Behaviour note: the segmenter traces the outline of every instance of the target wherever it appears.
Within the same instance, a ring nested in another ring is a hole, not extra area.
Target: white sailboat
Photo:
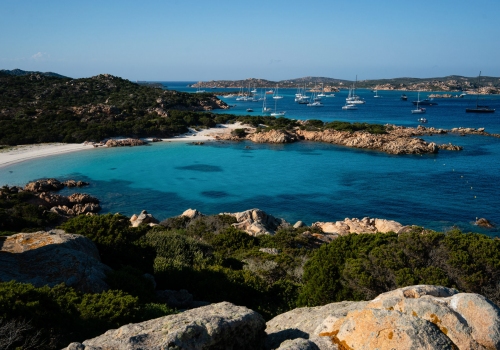
[[[206,93],[204,92],[206,91],[201,89],[201,82],[202,84],[201,80],[198,84],[199,84],[197,89],[196,93]]]
[[[342,107],[342,110],[357,110],[358,108],[355,104],[347,103],[346,102],[345,106]]]
[[[262,113],[267,113],[271,112],[271,108],[267,107],[266,104],[266,96],[264,92],[263,101]]]
[[[322,97],[326,97],[326,95],[324,93],[324,85],[322,82],[321,86],[321,90],[320,94],[317,95],[317,97],[322,98]]]
[[[274,94],[273,99],[281,99],[284,97],[279,95],[278,94],[278,85],[276,85],[276,89]]]
[[[379,98],[382,97],[378,95],[378,90],[375,90],[375,93],[374,98]]]
[[[422,114],[426,113],[426,109],[421,107],[419,109],[419,93],[418,91],[417,105],[416,103],[417,108],[415,110],[411,110],[411,113],[414,114]],[[428,121],[424,118],[421,118],[417,121],[423,122],[427,122]],[[422,120],[425,119],[425,121]]]
[[[277,109],[277,100],[275,100],[275,111],[269,115],[274,116],[284,116],[286,112],[284,111],[282,111],[278,112]]]
[[[349,95],[346,99],[346,100],[348,103],[349,104],[365,104],[365,103],[364,99],[360,98],[359,96],[355,94],[357,79],[357,74],[356,76],[356,80],[354,84],[353,85],[352,89],[350,89]]]

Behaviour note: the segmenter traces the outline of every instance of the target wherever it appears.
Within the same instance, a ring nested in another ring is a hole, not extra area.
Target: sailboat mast
[[[476,109],[478,108],[478,104],[479,90],[480,82],[481,70],[478,77],[477,89],[476,98]]]

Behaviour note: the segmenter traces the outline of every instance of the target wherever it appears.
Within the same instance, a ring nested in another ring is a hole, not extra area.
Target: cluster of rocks
[[[132,146],[139,146],[147,144],[148,143],[140,139],[126,138],[128,139],[110,139],[106,141],[105,146],[108,147],[113,147]]]
[[[315,222],[310,226],[320,228],[325,235],[329,235],[333,238],[348,235],[353,233],[357,234],[366,233],[383,233],[394,232],[400,234],[411,228],[409,226],[405,226],[398,222],[391,220],[365,217],[361,219],[355,218],[346,218],[342,221],[330,222]]]
[[[244,307],[225,302],[210,305],[140,323],[126,325],[80,343],[71,343],[66,350],[129,349],[280,349],[327,350],[370,349],[447,349],[451,350],[500,349],[500,309],[485,297],[471,293],[459,293],[456,289],[427,285],[418,285],[398,289],[380,295],[372,301],[351,302],[347,301],[329,304],[323,306],[299,308],[277,316],[266,323],[258,313]]]
[[[64,196],[52,193],[54,191],[58,191],[66,187],[80,187],[88,185],[88,183],[83,181],[68,180],[63,183],[56,179],[43,179],[31,182],[26,185],[23,190],[25,191],[34,193],[40,200],[39,204],[49,208],[53,212],[63,216],[74,216],[84,214],[92,215],[99,212],[101,209],[98,199],[87,194],[78,193],[74,193],[68,196]]]

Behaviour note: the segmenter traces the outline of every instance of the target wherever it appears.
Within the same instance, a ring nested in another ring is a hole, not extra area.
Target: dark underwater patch
[[[230,196],[227,192],[221,191],[204,191],[200,193],[202,196],[210,198],[222,198]]]
[[[220,166],[216,166],[204,164],[196,164],[192,165],[179,167],[174,168],[180,170],[186,170],[204,172],[221,172],[223,171],[221,167]]]

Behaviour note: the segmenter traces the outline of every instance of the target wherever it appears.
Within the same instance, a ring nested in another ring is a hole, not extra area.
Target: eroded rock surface
[[[133,350],[144,349],[190,349],[194,350],[201,349],[253,350],[262,348],[264,337],[265,322],[261,315],[245,307],[237,306],[227,302],[223,302],[186,311],[179,314],[167,316],[140,323],[126,325],[114,330],[110,330],[102,335],[92,339],[86,340],[82,343],[72,343],[65,349],[80,349],[84,350],[123,349]]]
[[[288,339],[304,338],[314,342],[321,349],[464,349],[500,349],[500,308],[481,295],[470,293],[459,293],[456,289],[426,285],[418,285],[402,288],[382,294],[370,302],[341,302],[313,308],[299,308],[280,315],[267,322],[267,348],[274,349]]]
[[[0,281],[7,281],[13,280],[24,283],[30,283],[38,287],[46,285],[53,286],[63,283],[85,292],[100,292],[109,288],[105,282],[106,272],[110,271],[109,267],[101,263],[98,251],[93,242],[82,235],[68,234],[61,230],[53,230],[48,232],[20,233],[0,239]]]

